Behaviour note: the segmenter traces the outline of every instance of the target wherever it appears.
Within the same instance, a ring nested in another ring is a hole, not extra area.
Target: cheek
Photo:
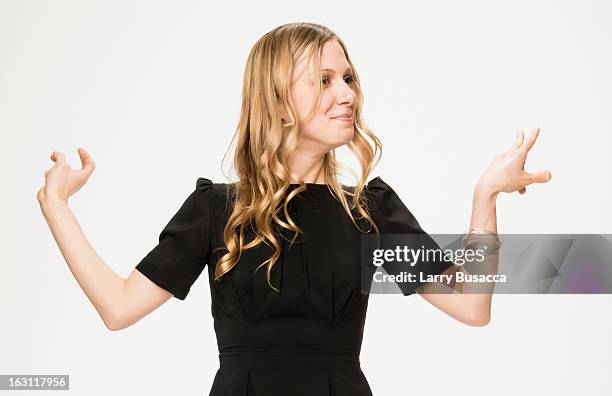
[[[315,102],[315,97],[313,92],[298,85],[292,93],[292,99],[299,121],[303,123],[306,117],[311,110]]]
[[[327,95],[323,94],[321,98],[321,101],[314,118],[312,121],[313,124],[317,124],[318,128],[328,125],[333,125],[333,120],[330,118],[333,113],[334,109],[334,100]],[[314,98],[313,101],[314,104]]]
[[[321,104],[319,109],[319,113],[323,116],[327,118],[328,120],[332,120],[329,118],[332,114],[332,113],[334,105],[334,100],[330,95],[326,95],[324,93],[321,99]]]

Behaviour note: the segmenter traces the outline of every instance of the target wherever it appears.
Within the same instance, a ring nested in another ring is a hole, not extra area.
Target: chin
[[[354,129],[352,130],[347,130],[347,132],[341,133],[335,136],[338,137],[332,142],[330,142],[331,146],[335,148],[343,146],[349,143],[353,140],[354,134]]]
[[[355,133],[354,127],[352,128],[347,128],[347,132],[344,135],[343,144],[347,144],[353,140]]]

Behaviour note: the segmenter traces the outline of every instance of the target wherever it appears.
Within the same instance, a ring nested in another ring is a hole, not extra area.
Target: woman
[[[46,182],[37,195],[47,222],[72,273],[110,330],[119,330],[134,324],[173,296],[182,300],[206,266],[208,270],[220,363],[210,395],[372,395],[370,388],[361,370],[359,357],[369,294],[360,293],[359,245],[362,234],[425,233],[394,191],[380,176],[365,183],[374,165],[380,160],[382,144],[361,118],[363,99],[357,72],[341,39],[324,26],[308,23],[293,23],[278,27],[263,36],[252,48],[245,68],[241,117],[237,128],[234,164],[239,180],[234,183],[213,183],[209,178],[197,178],[196,187],[160,234],[159,243],[145,256],[126,280],[119,276],[96,255],[68,207],[67,199],[82,187],[95,169],[91,156],[80,147],[81,170],[71,170],[62,153],[54,151],[50,158],[56,163],[45,174]],[[550,172],[527,173],[523,169],[526,156],[539,134],[537,129],[526,141],[520,131],[513,146],[495,159],[475,185],[470,230],[496,236],[495,202],[500,191],[525,193],[527,184],[550,181]],[[490,320],[491,293],[438,293],[436,281],[401,288],[404,296],[415,292],[447,314],[468,325],[483,326]],[[347,144],[361,163],[361,175],[354,187],[340,185],[334,149]],[[445,261],[426,268],[429,274],[458,272],[464,269]]]

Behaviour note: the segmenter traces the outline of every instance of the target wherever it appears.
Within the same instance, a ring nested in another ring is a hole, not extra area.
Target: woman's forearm
[[[487,186],[480,182],[475,186],[472,204],[472,212],[470,224],[470,229],[483,229],[497,233],[496,206],[496,201],[498,193],[487,188]],[[471,294],[471,299],[473,306],[479,314],[485,317],[490,316],[492,294],[495,284],[493,283],[486,284],[480,283],[462,282],[461,287],[461,293],[466,294]],[[497,273],[498,263],[498,254],[486,256],[485,262],[479,265],[486,266],[482,270],[486,273]],[[462,266],[460,270],[464,270]]]
[[[76,218],[70,209],[67,201],[57,198],[48,197],[43,195],[38,198],[41,209],[53,236],[69,268],[76,280],[96,309],[106,326],[111,329],[121,316],[119,311],[123,305],[122,302],[125,280],[104,263],[87,240]]]

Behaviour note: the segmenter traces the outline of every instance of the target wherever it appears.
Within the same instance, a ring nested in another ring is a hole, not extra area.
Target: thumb
[[[527,174],[527,178],[530,184],[531,183],[544,183],[550,181],[551,177],[551,173],[548,171],[538,171],[540,172],[529,173]]]
[[[82,166],[82,170],[88,172],[86,173],[91,174],[95,168],[95,164],[92,158],[84,148],[80,148],[77,150],[81,160]]]

